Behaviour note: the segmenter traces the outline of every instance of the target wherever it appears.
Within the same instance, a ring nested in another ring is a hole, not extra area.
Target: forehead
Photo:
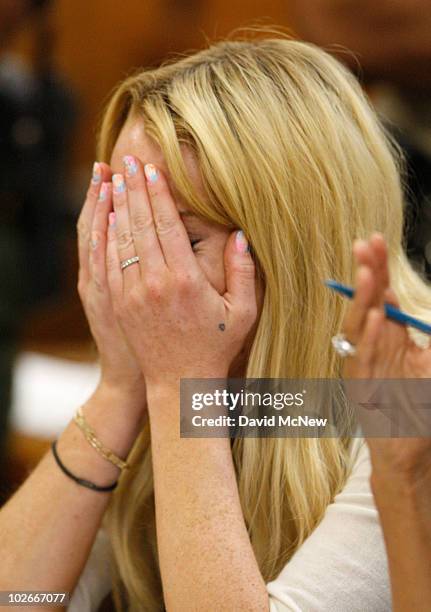
[[[138,118],[128,118],[123,126],[113,149],[111,159],[111,166],[114,171],[121,172],[123,168],[123,157],[126,155],[133,155],[139,159],[144,164],[151,162],[158,166],[166,174],[166,165],[160,148],[155,141],[146,134],[143,120]]]
[[[175,187],[169,173],[161,148],[145,131],[145,124],[142,118],[134,116],[129,116],[123,127],[115,144],[111,157],[110,164],[113,172],[124,172],[123,157],[127,155],[132,155],[139,159],[142,164],[152,163],[158,167],[167,179],[171,192],[177,201],[181,201],[181,197]],[[190,148],[181,143],[180,147],[181,151],[188,175],[201,196],[204,197],[204,189],[197,162]]]

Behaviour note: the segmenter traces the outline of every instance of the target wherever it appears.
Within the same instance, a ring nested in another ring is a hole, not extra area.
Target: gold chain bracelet
[[[129,469],[130,465],[119,457],[109,449],[104,446],[102,442],[98,439],[94,431],[87,422],[82,412],[82,406],[76,412],[74,416],[74,421],[83,432],[87,440],[94,449],[105,459],[109,461],[121,469]]]

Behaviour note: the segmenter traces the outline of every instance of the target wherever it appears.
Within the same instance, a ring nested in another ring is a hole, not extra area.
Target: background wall
[[[74,143],[74,162],[87,165],[93,159],[95,126],[106,96],[114,85],[135,67],[155,65],[172,52],[204,47],[206,38],[226,36],[231,29],[256,21],[288,26],[287,2],[282,0],[258,0],[234,3],[224,0],[128,0],[121,2],[117,0],[59,0],[53,5],[51,21],[57,39],[54,50],[55,60],[60,70],[69,81],[79,96],[81,113]]]

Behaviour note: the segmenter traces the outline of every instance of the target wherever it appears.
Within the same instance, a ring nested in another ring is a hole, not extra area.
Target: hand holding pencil
[[[399,303],[396,295],[390,284],[387,247],[383,235],[373,234],[369,241],[361,240],[355,242],[353,252],[358,265],[355,290],[341,330],[346,338],[355,348],[355,355],[345,357],[343,375],[344,379],[431,379],[431,348],[420,348],[409,336],[405,322],[395,321],[387,317],[386,305],[399,309]],[[385,473],[400,474],[407,471],[412,472],[416,469],[423,473],[428,470],[431,478],[431,432],[426,427],[422,427],[423,438],[393,438],[383,439],[371,437],[367,440],[370,448],[374,470]],[[411,413],[413,419],[417,417],[414,406],[408,406],[401,396],[395,399],[407,419]]]
[[[411,325],[426,332],[429,325],[402,312],[396,295],[390,284],[387,246],[382,234],[374,233],[369,241],[359,240],[354,243],[353,253],[358,265],[355,291],[352,291],[352,302],[344,321],[342,331],[346,337],[356,348],[355,356],[346,359],[344,373],[345,378],[431,378],[431,349],[420,348],[409,336],[406,326]]]

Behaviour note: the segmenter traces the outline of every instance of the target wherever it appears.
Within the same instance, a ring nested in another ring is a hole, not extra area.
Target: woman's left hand
[[[431,378],[431,348],[422,349],[410,338],[406,327],[385,317],[384,304],[390,304],[395,307],[400,307],[396,294],[390,286],[387,245],[382,235],[376,233],[367,241],[359,241],[355,244],[354,253],[359,268],[357,274],[355,296],[351,303],[343,323],[343,330],[346,336],[356,347],[356,356],[345,359],[344,378]]]
[[[136,159],[136,167],[132,176],[119,174],[113,176],[113,196],[116,224],[109,227],[108,251],[108,277],[115,313],[126,336],[138,358],[148,386],[178,386],[181,377],[226,377],[231,362],[240,351],[257,315],[254,264],[242,232],[235,232],[230,236],[225,250],[226,292],[222,296],[211,285],[196,260],[186,231],[163,174],[151,164],[146,164],[145,171]],[[139,261],[121,271],[118,241],[126,236],[131,237]],[[129,215],[121,215],[121,227],[118,211],[128,209]]]
[[[398,410],[402,412],[403,427],[408,431],[417,432],[419,437],[410,436],[378,438],[373,431],[378,421],[362,407],[359,411],[359,418],[365,431],[370,430],[368,441],[373,462],[374,473],[391,473],[397,477],[406,476],[415,480],[431,476],[431,446],[429,413],[420,410],[420,399],[411,398],[413,388],[410,383],[401,381],[408,379],[424,379],[424,385],[431,376],[431,348],[420,348],[409,336],[406,327],[385,317],[384,304],[389,303],[399,308],[398,299],[390,284],[387,247],[383,236],[376,234],[367,241],[358,241],[353,251],[359,266],[355,294],[345,317],[343,328],[346,338],[356,346],[356,355],[345,358],[343,375],[345,379],[375,379],[382,403],[390,405],[395,417]],[[374,387],[371,380],[364,380],[362,387],[351,386],[356,389],[370,390]],[[391,382],[378,383],[384,379],[395,379]],[[417,394],[423,393],[416,382]]]

